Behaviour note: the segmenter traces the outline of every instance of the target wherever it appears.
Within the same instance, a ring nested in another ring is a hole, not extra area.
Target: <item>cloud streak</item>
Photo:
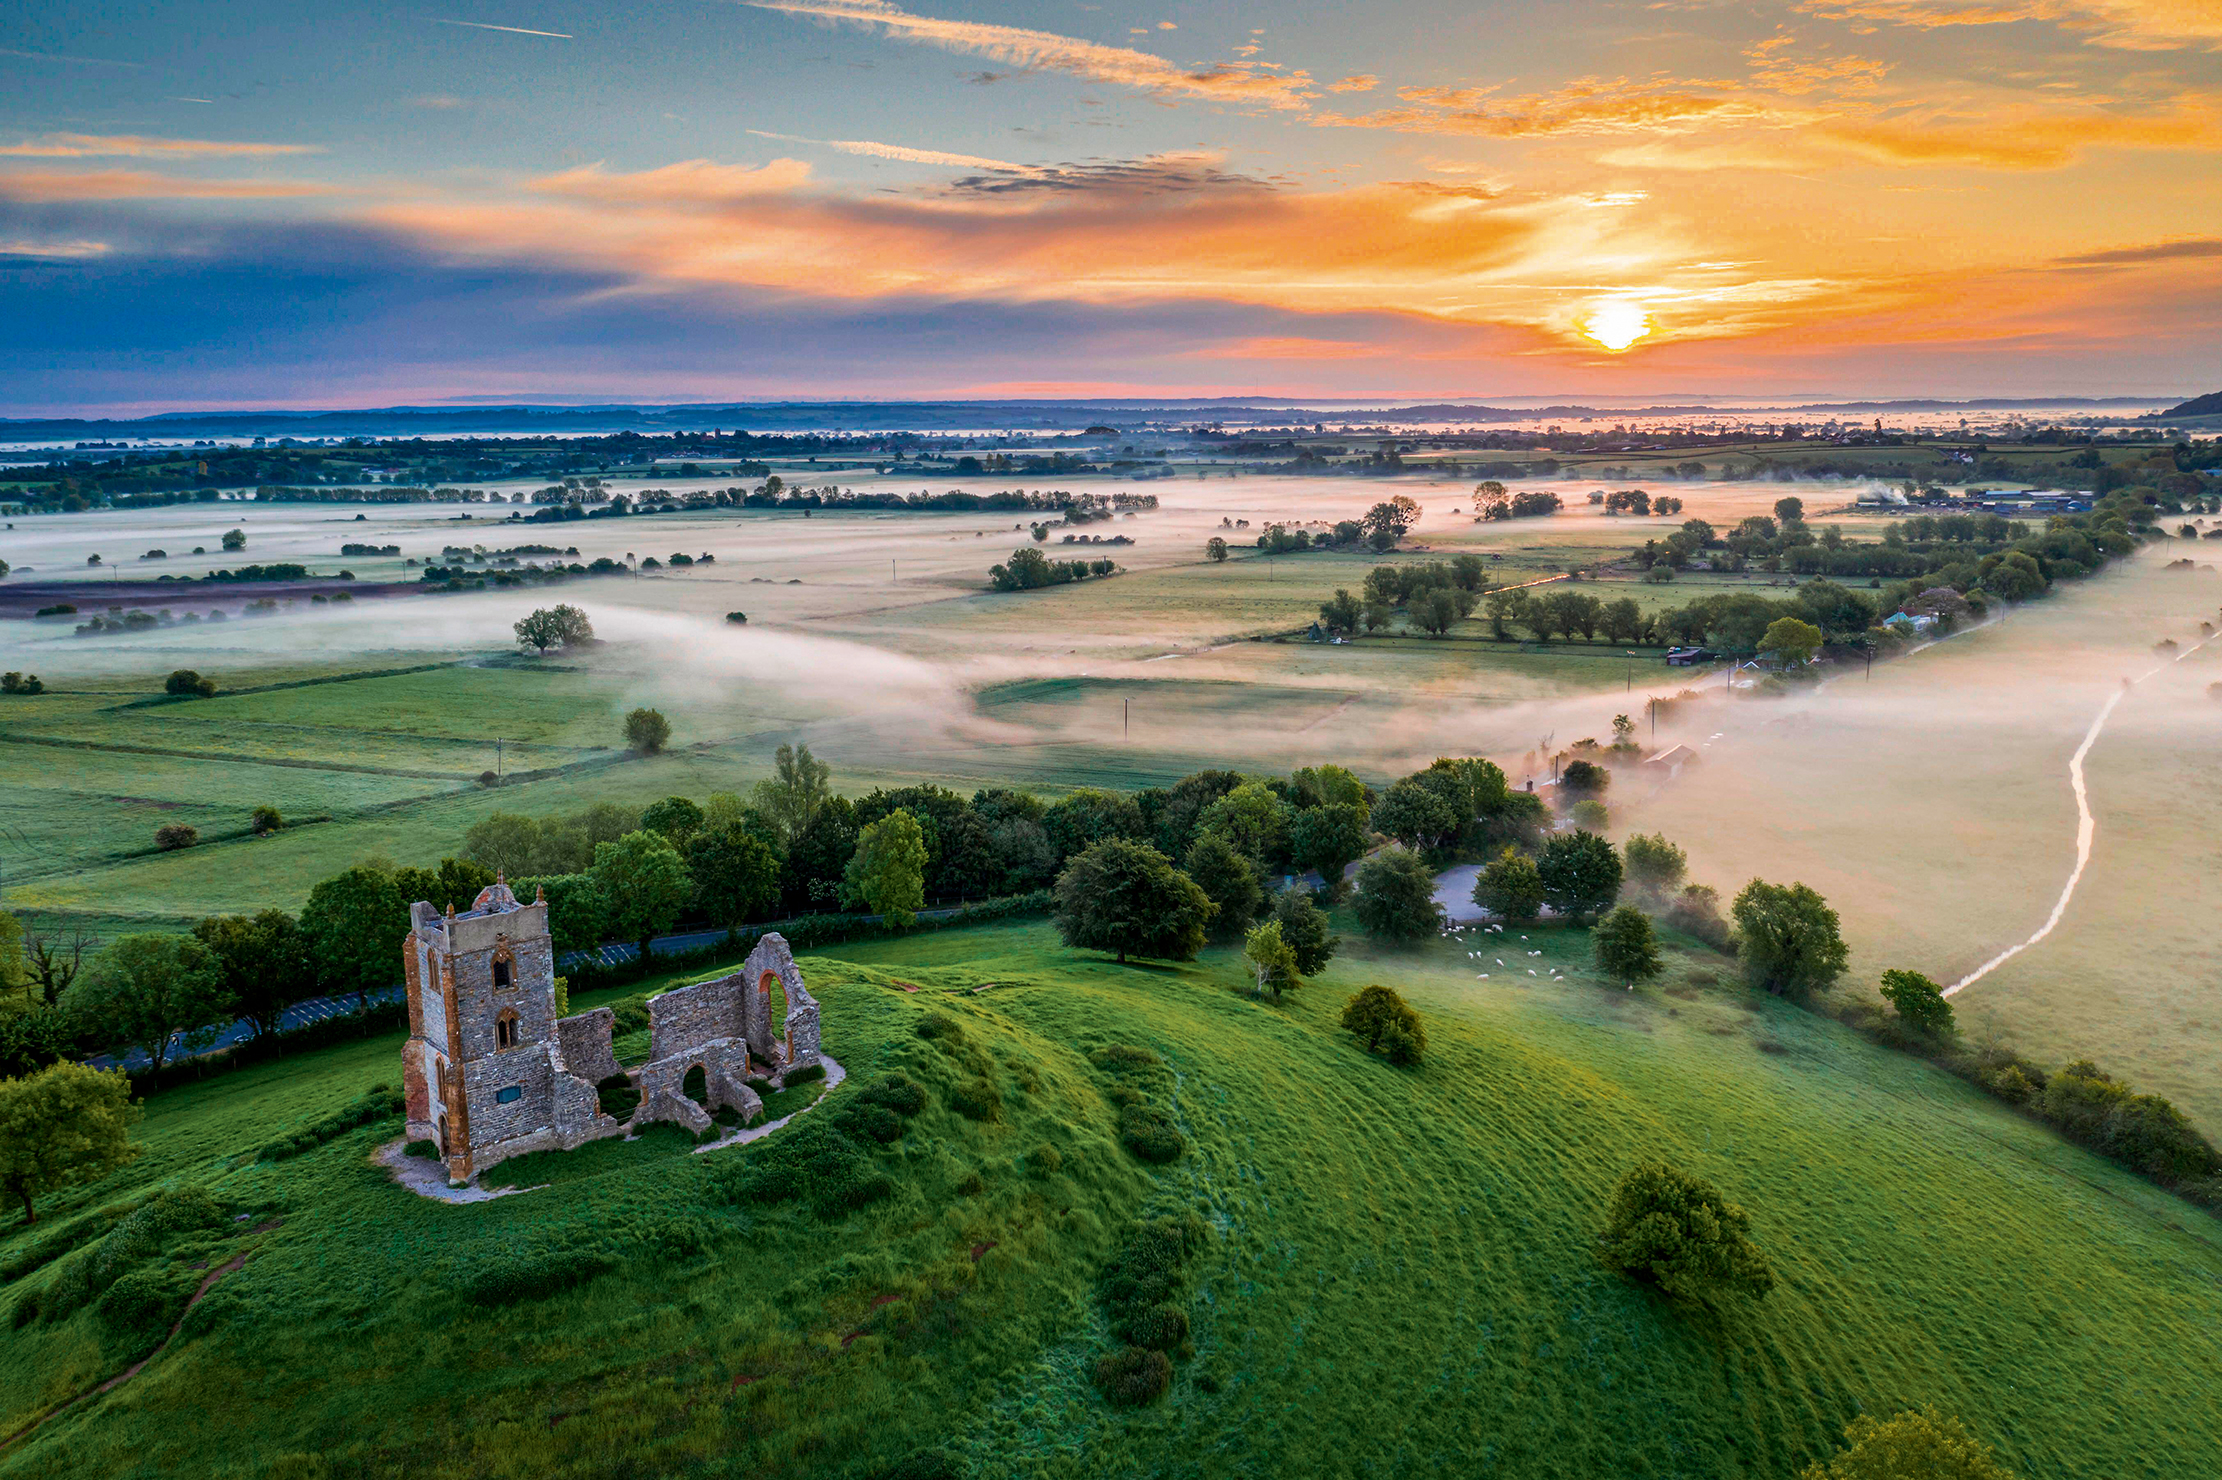
[[[320,147],[307,145],[163,138],[134,135],[94,135],[57,132],[17,144],[0,145],[0,157],[55,158],[101,157],[149,157],[156,158],[233,157],[246,158],[321,153]]]
[[[575,39],[573,34],[526,28],[448,19],[437,19],[432,23],[447,26],[555,39]]]
[[[1311,77],[1301,70],[1280,74],[1248,62],[1185,68],[1150,53],[1027,28],[931,17],[909,12],[885,0],[740,0],[753,8],[852,26],[1021,69],[1058,72],[1093,81],[1134,88],[1163,97],[1253,104],[1276,109],[1302,109],[1310,95]]]
[[[1020,175],[1042,174],[1038,167],[977,156],[863,140],[825,140],[750,129],[749,134],[770,140],[822,147],[854,155],[906,162]]]
[[[89,171],[17,170],[0,172],[0,199],[30,203],[118,200],[177,199],[279,199],[329,195],[339,193],[332,187],[314,183],[215,180],[174,177],[136,171]]]

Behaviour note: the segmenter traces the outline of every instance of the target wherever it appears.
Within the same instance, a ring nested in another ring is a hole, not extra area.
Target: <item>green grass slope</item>
[[[237,1158],[395,1075],[393,1042],[332,1051],[175,1091],[150,1104],[142,1162],[0,1244],[0,1437],[142,1355],[207,1267],[247,1254],[138,1377],[62,1413],[0,1453],[0,1475],[872,1475],[919,1446],[941,1445],[978,1476],[1389,1474],[1784,1476],[1829,1451],[1852,1414],[1928,1402],[1960,1415],[2024,1475],[2211,1473],[2222,1247],[2216,1224],[1921,1065],[1870,1047],[1831,1023],[1710,980],[1712,958],[1678,957],[1664,991],[1623,993],[1587,978],[1585,936],[1538,929],[1473,961],[1447,941],[1403,957],[1352,953],[1281,1007],[1249,1000],[1231,952],[1182,967],[1124,966],[1061,949],[1044,926],[1014,925],[855,947],[804,965],[824,1005],[826,1043],[857,1077],[768,1141],[694,1157],[677,1138],[602,1148],[593,1174],[495,1202],[451,1208],[402,1192],[368,1158],[390,1120],[278,1163]],[[1782,1283],[1763,1304],[1679,1311],[1599,1267],[1593,1242],[1620,1171],[1662,1153],[1744,1202]],[[1134,1217],[1191,1211],[1211,1228],[1190,1301],[1194,1348],[1158,1405],[1115,1411],[1087,1380],[1108,1339],[1093,1280]],[[893,1195],[845,1216],[731,1198],[730,1179],[894,1067],[929,1084],[932,1104],[876,1161]],[[159,1185],[209,1188],[225,1221],[141,1242],[129,1275],[152,1319],[116,1296],[63,1312],[24,1304],[70,1279],[72,1262],[131,1254],[94,1237]],[[1111,1042],[1151,1047],[1188,1155],[1160,1170],[1117,1144],[1111,1080],[1087,1055]],[[1343,996],[1374,979],[1397,985],[1428,1018],[1430,1057],[1413,1073],[1367,1058],[1333,1024]],[[955,1113],[956,1086],[984,1076],[1002,1101],[995,1121]],[[962,1024],[960,1046],[914,1032],[930,1010]]]

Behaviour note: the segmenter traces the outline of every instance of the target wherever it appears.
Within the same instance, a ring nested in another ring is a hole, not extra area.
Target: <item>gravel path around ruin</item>
[[[759,1126],[739,1129],[720,1139],[694,1148],[693,1154],[699,1155],[762,1138],[785,1126],[794,1119],[818,1107],[846,1077],[845,1067],[821,1052],[820,1059],[826,1069],[823,1092],[808,1105],[788,1116]]]

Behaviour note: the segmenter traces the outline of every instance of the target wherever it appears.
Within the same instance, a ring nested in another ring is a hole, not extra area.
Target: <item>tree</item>
[[[1424,1053],[1427,1038],[1419,1015],[1393,989],[1371,984],[1346,1001],[1340,1025],[1363,1041],[1369,1051],[1378,1050],[1400,1067],[1416,1063]]]
[[[562,645],[562,622],[553,609],[537,609],[513,624],[513,631],[520,645],[534,647],[542,654]]]
[[[1278,892],[1271,915],[1280,926],[1283,940],[1293,952],[1299,976],[1313,977],[1323,970],[1336,953],[1341,941],[1331,931],[1326,913],[1318,908],[1306,891],[1291,888]]]
[[[1774,503],[1773,512],[1776,519],[1784,523],[1802,522],[1804,513],[1802,499],[1796,496],[1785,496]]]
[[[259,836],[264,836],[282,830],[284,825],[282,815],[276,807],[267,805],[260,805],[253,808],[250,815],[250,825],[252,832]]]
[[[1197,834],[1222,836],[1236,850],[1262,867],[1286,858],[1292,808],[1263,782],[1251,781],[1234,788],[1204,808],[1198,817]]]
[[[543,845],[541,825],[533,818],[516,813],[496,812],[473,824],[466,832],[463,848],[464,856],[513,877],[520,877],[540,866]]]
[[[220,542],[222,549],[228,552],[243,550],[247,542],[247,538],[242,528],[234,528],[223,535]]]
[[[660,834],[635,830],[612,842],[598,843],[589,873],[607,910],[607,925],[618,938],[638,943],[645,961],[652,938],[668,930],[689,899],[693,886],[682,857]]]
[[[1457,599],[1450,590],[1438,587],[1421,593],[1413,598],[1408,608],[1413,622],[1431,635],[1438,637],[1444,636],[1463,616]]]
[[[64,1005],[76,1019],[107,1040],[140,1048],[157,1072],[170,1056],[172,1035],[183,1034],[185,1047],[201,1047],[220,1031],[231,1008],[214,956],[192,936],[143,932],[118,938],[89,962],[64,997]]]
[[[1566,799],[1596,798],[1609,788],[1612,776],[1602,765],[1586,760],[1575,760],[1566,765],[1560,777],[1560,792]]]
[[[1207,541],[1206,550],[1207,558],[1214,563],[1224,562],[1228,557],[1228,545],[1224,538],[1214,536]]]
[[[1692,1299],[1718,1293],[1742,1293],[1762,1298],[1775,1284],[1766,1256],[1749,1238],[1750,1217],[1738,1206],[1726,1201],[1712,1185],[1664,1163],[1644,1161],[1631,1168],[1617,1187],[1609,1223],[1601,1241],[1604,1262],[1632,1278],[1654,1284],[1673,1299]]]
[[[1815,1463],[1801,1472],[1800,1480],[2014,1480],[2014,1474],[1995,1461],[1988,1446],[1975,1439],[1956,1418],[1945,1416],[1932,1407],[1919,1412],[1904,1411],[1884,1421],[1864,1413],[1853,1420],[1844,1433],[1849,1447],[1825,1464]]]
[[[928,856],[920,821],[909,810],[900,808],[860,828],[856,849],[843,876],[847,892],[896,929],[909,928],[924,903],[923,881]]]
[[[1546,840],[1536,867],[1546,903],[1558,914],[1575,920],[1596,915],[1612,907],[1622,881],[1621,859],[1606,839],[1579,828],[1571,832],[1554,834]]]
[[[1061,798],[1046,810],[1042,819],[1046,836],[1062,862],[1098,842],[1116,838],[1136,839],[1146,835],[1140,808],[1131,797],[1095,788],[1081,788]]]
[[[165,681],[164,690],[167,695],[181,697],[213,697],[218,689],[213,680],[205,678],[196,671],[188,669],[180,669],[172,672]]]
[[[1361,518],[1360,523],[1368,542],[1378,551],[1386,552],[1400,542],[1418,520],[1423,511],[1414,499],[1400,494],[1389,500],[1375,505]]]
[[[682,850],[695,887],[694,904],[706,917],[730,929],[749,920],[769,915],[779,904],[782,860],[769,844],[736,821],[717,827],[705,827],[686,837]]]
[[[1661,972],[1662,962],[1651,920],[1645,913],[1631,905],[1621,905],[1608,912],[1597,925],[1593,940],[1596,962],[1601,971],[1625,984],[1649,980]]]
[[[35,1199],[68,1187],[96,1181],[135,1159],[141,1150],[129,1141],[129,1129],[140,1117],[139,1107],[130,1100],[129,1081],[122,1069],[106,1070],[64,1060],[21,1078],[0,1079],[0,1188],[22,1207],[26,1224],[36,1222]]]
[[[1325,805],[1348,804],[1359,808],[1361,823],[1371,800],[1366,786],[1354,773],[1341,765],[1331,764],[1301,768],[1292,773],[1291,784],[1298,796],[1300,807],[1313,808]]]
[[[1472,901],[1500,919],[1512,923],[1528,923],[1536,918],[1544,901],[1542,880],[1534,861],[1515,848],[1508,846],[1479,872],[1472,895]]]
[[[1683,850],[1667,841],[1662,834],[1630,836],[1623,846],[1626,879],[1629,885],[1649,897],[1662,898],[1676,891],[1686,877],[1687,859]]]
[[[1212,906],[1204,891],[1157,849],[1144,843],[1116,837],[1093,843],[1068,861],[1055,886],[1054,922],[1067,947],[1112,951],[1122,964],[1130,955],[1187,961],[1202,947]]]
[[[313,886],[301,915],[320,991],[356,994],[359,1005],[367,1006],[369,994],[390,987],[402,977],[401,944],[411,928],[409,908],[389,863],[376,859],[362,861]]]
[[[33,1006],[42,1004],[24,953],[24,928],[13,914],[0,913],[0,1015],[11,1014]]]
[[[1469,817],[1460,815],[1460,808],[1439,789],[1428,785],[1416,775],[1393,783],[1371,815],[1371,826],[1411,849],[1426,850],[1457,834]]]
[[[817,809],[807,825],[788,842],[782,882],[783,900],[792,911],[837,909],[847,864],[854,851],[860,827],[853,804],[845,797],[833,796]]]
[[[294,917],[281,910],[268,909],[250,917],[236,915],[205,918],[195,924],[191,933],[213,956],[222,988],[231,1001],[231,1010],[251,1023],[258,1037],[276,1032],[285,1009],[314,993],[306,938]]]
[[[1754,878],[1736,898],[1730,910],[1737,929],[1738,951],[1748,978],[1772,993],[1794,995],[1827,989],[1840,974],[1848,961],[1848,949],[1841,936],[1838,916],[1818,893],[1801,883],[1778,887]]]
[[[156,846],[165,851],[173,851],[195,846],[199,840],[197,828],[189,824],[174,823],[157,826],[154,836]]]
[[[1600,614],[1600,625],[1607,639],[1612,642],[1629,643],[1638,641],[1645,635],[1646,625],[1640,608],[1633,598],[1623,597],[1603,605]]]
[[[97,943],[79,927],[71,927],[66,934],[49,934],[43,929],[24,932],[22,936],[22,961],[41,1002],[53,1006],[75,978],[88,953]]]
[[[1270,920],[1247,932],[1245,957],[1252,969],[1255,981],[1254,995],[1262,998],[1269,990],[1277,1001],[1284,991],[1302,985],[1294,951],[1285,942],[1279,922]]]
[[[1918,1032],[1938,1038],[1950,1035],[1954,1029],[1954,1010],[1937,983],[1919,972],[1893,969],[1882,973],[1879,990],[1881,995],[1891,1003],[1901,1021]]]
[[[643,829],[662,834],[677,847],[683,847],[687,839],[703,825],[705,815],[701,807],[688,798],[674,795],[650,804],[641,814],[640,825]]]
[[[636,708],[627,715],[624,724],[624,735],[630,747],[644,754],[654,754],[661,751],[668,742],[671,734],[671,726],[667,718],[658,711],[650,708]]]
[[[1434,897],[1434,879],[1420,855],[1398,846],[1379,851],[1360,866],[1358,874],[1355,910],[1361,925],[1374,937],[1396,944],[1409,944],[1441,932],[1442,910]]]
[[[1332,634],[1338,632],[1355,635],[1362,613],[1361,604],[1347,589],[1337,588],[1332,598],[1320,606],[1320,621],[1325,630]]]
[[[1213,940],[1229,941],[1243,936],[1249,929],[1264,899],[1256,869],[1222,834],[1200,832],[1182,859],[1182,868],[1216,907],[1207,931]]]
[[[758,782],[753,791],[754,805],[772,821],[790,845],[799,838],[831,797],[830,766],[816,759],[806,746],[781,745],[776,751],[774,776]]]
[[[1345,875],[1348,865],[1365,854],[1367,813],[1362,804],[1332,802],[1298,811],[1289,827],[1292,857],[1299,867],[1318,871],[1329,899],[1339,898],[1347,889]]]
[[[1773,654],[1783,666],[1803,667],[1823,643],[1823,634],[1818,627],[1794,617],[1785,616],[1774,620],[1767,628],[1756,644],[1759,652]]]

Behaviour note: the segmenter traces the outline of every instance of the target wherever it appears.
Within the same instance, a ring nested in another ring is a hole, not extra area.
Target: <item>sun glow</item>
[[[1652,327],[1648,313],[1640,304],[1625,300],[1610,300],[1599,305],[1582,320],[1581,329],[1585,335],[1609,350],[1617,352],[1624,350],[1637,340],[1651,333]]]

